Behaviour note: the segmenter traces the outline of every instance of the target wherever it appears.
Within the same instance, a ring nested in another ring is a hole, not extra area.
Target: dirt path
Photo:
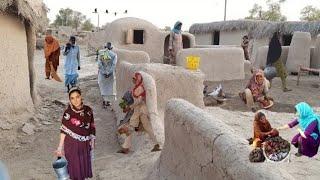
[[[0,141],[1,149],[3,152],[0,157],[8,167],[11,178],[15,180],[45,180],[55,179],[55,175],[51,165],[52,161],[54,160],[53,153],[58,143],[60,122],[61,116],[68,102],[66,90],[63,85],[63,83],[59,83],[52,80],[44,80],[44,75],[43,71],[44,65],[43,56],[41,51],[37,51],[36,56],[35,67],[37,71],[38,85],[38,91],[41,101],[36,110],[34,117],[23,116],[25,115],[18,116],[26,122],[35,125],[35,133],[32,135],[27,135],[21,131],[21,127],[17,132],[12,133],[6,132],[7,136],[16,136],[17,138],[11,138],[11,140],[6,140]],[[110,110],[103,109],[101,105],[102,103],[96,77],[97,68],[94,59],[82,57],[82,63],[80,72],[80,87],[83,91],[84,103],[93,107],[97,130],[97,145],[95,150],[94,171],[94,179],[133,179],[141,179],[145,178],[149,168],[158,155],[146,151],[143,147],[149,143],[146,139],[135,151],[126,156],[115,152],[119,149],[115,133],[116,127],[116,119],[114,113]],[[61,63],[58,74],[62,75],[63,63]]]

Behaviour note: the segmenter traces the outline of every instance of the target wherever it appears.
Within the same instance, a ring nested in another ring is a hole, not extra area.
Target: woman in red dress
[[[63,115],[62,120],[59,146],[56,151],[56,155],[61,157],[64,154],[68,163],[68,172],[71,180],[82,180],[92,177],[92,171],[91,152],[94,148],[95,134],[95,127],[93,113],[92,109],[89,106],[83,105],[80,89],[76,87],[69,90],[69,97],[70,103]]]

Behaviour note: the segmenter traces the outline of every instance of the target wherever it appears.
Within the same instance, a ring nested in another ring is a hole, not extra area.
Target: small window
[[[213,44],[214,45],[219,45],[220,41],[220,31],[214,31],[213,38],[213,42],[212,40]]]
[[[292,39],[293,35],[291,34],[285,34],[282,36],[283,46],[290,46]]]
[[[136,44],[144,44],[144,30],[134,30],[133,34],[134,36],[133,43]]]

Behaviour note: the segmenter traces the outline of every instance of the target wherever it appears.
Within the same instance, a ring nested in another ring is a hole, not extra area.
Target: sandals
[[[129,148],[121,148],[121,149],[117,151],[117,153],[128,154],[130,152]]]
[[[284,87],[283,92],[289,92],[293,90],[291,89],[285,88]]]
[[[296,157],[301,157],[303,155],[299,152],[298,152],[296,153],[295,154]]]
[[[240,99],[246,104],[246,100],[244,92],[240,92],[239,95]]]
[[[107,102],[103,101],[103,108],[106,109],[110,106],[111,106],[111,104],[108,100]]]
[[[161,151],[160,146],[159,144],[156,144],[151,151],[152,152]]]
[[[259,110],[257,108],[253,107],[252,106],[251,110],[254,114],[255,113]]]

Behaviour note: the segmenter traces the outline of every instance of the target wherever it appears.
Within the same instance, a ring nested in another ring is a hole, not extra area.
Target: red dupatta
[[[145,98],[146,97],[146,93],[145,89],[143,85],[143,78],[141,74],[139,73],[135,73],[133,79],[135,79],[136,83],[135,81],[135,85],[132,91],[132,94],[134,98],[138,98],[141,97]]]

